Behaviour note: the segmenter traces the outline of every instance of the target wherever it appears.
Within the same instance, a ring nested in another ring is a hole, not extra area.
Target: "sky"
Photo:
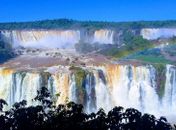
[[[123,21],[136,21],[143,20],[147,21],[154,20],[176,20],[176,0],[0,0],[0,22],[12,22],[27,21],[31,21],[49,19],[54,19],[65,18],[84,21],[84,20],[101,21],[112,21],[116,22]]]

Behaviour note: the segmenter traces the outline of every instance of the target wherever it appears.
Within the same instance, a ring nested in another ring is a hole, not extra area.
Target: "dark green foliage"
[[[12,51],[12,48],[10,44],[5,42],[0,38],[0,63],[5,61],[13,57],[14,57],[14,55]]]
[[[51,95],[50,97],[50,93],[49,93],[47,88],[46,87],[42,87],[40,91],[37,91],[37,96],[33,99],[36,100],[42,103],[43,107],[45,108],[49,107],[50,109],[52,107],[53,103],[50,99]]]
[[[126,57],[127,56],[133,53],[137,53],[136,52],[150,48],[154,46],[151,42],[147,40],[142,38],[142,36],[136,35],[134,34],[130,31],[124,31],[123,37],[123,41],[124,45],[121,47],[120,48],[114,47],[107,48],[100,51],[100,53],[105,55],[112,56],[118,58]]]
[[[174,44],[169,45],[165,47],[164,47],[163,51],[164,49],[164,53],[165,52],[170,56],[171,56],[175,57],[176,55],[176,42],[175,40]]]
[[[152,43],[149,41],[145,39],[142,38],[144,37],[137,35],[136,35],[129,31],[125,31],[123,35],[123,41],[126,46],[126,49],[130,51],[137,50],[141,50],[146,49],[152,46]]]
[[[138,60],[142,62],[156,64],[156,65],[159,64],[175,64],[175,58],[174,58],[176,55],[176,45],[174,44],[170,44],[166,45],[161,48],[158,47],[158,48],[153,47],[151,48],[136,52],[127,56],[127,57],[124,58],[126,59],[134,59]]]
[[[24,22],[20,22],[4,23],[0,23],[0,30],[11,30],[18,29],[16,30],[23,29],[62,29],[81,28],[91,29],[110,28],[114,28],[122,30],[129,29],[139,29],[149,27],[153,27],[157,28],[161,27],[176,27],[176,22],[175,20],[159,21],[145,21],[127,22],[118,22],[94,21],[79,21],[68,19],[56,19],[52,20],[44,20],[40,21]]]
[[[163,91],[165,91],[165,87],[166,75],[165,76],[166,72],[166,68],[165,64],[154,64],[154,66],[156,70],[156,76],[157,88],[157,92],[160,98],[162,98],[163,97],[165,92]]]
[[[6,101],[2,99],[0,99],[0,112],[4,111],[3,110],[4,105],[8,105]]]
[[[161,117],[160,119],[156,119],[153,115],[146,114],[142,115],[137,109],[129,108],[124,111],[123,107],[115,107],[110,111],[106,114],[103,109],[99,109],[98,113],[93,113],[87,114],[83,112],[83,106],[79,104],[75,104],[74,102],[70,102],[64,105],[60,104],[56,107],[52,107],[51,105],[47,105],[44,107],[39,105],[37,106],[32,106],[26,107],[26,101],[21,101],[23,102],[15,103],[12,108],[8,111],[3,112],[0,116],[0,130],[171,130],[171,125],[167,121],[165,117]],[[49,99],[50,95],[47,89],[43,87],[38,93],[35,99],[36,100],[45,104],[53,104],[53,102]],[[0,104],[6,104],[4,100],[0,100]]]

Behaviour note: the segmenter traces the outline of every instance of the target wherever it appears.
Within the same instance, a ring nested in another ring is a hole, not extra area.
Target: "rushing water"
[[[100,30],[96,30],[90,35],[81,34],[81,31],[79,30],[19,30],[5,31],[1,31],[0,34],[0,38],[2,37],[6,42],[7,40],[9,44],[10,42],[14,48],[21,46],[21,47],[44,48],[58,48],[67,49],[74,48],[74,46],[76,43],[83,42],[98,43],[103,44],[112,44],[114,43],[113,39],[114,33],[112,30],[102,29]],[[85,40],[88,39],[89,39],[89,41]]]
[[[113,44],[113,38],[114,32],[110,30],[101,30],[103,29],[95,31],[94,35],[94,39],[93,42],[108,44]]]
[[[133,107],[138,109],[143,112],[154,114],[158,116],[160,115],[175,114],[176,104],[175,102],[176,98],[176,67],[172,65],[166,65],[166,78],[163,98],[159,96],[157,91],[159,91],[157,88],[158,86],[156,82],[156,71],[154,67],[150,65],[141,66],[123,65],[106,65],[108,66],[88,67],[84,68],[88,72],[82,82],[81,88],[77,86],[76,75],[71,72],[65,72],[61,73],[51,74],[47,72],[20,72],[13,70],[2,68],[0,70],[0,97],[6,100],[10,106],[14,103],[20,101],[24,99],[28,101],[29,105],[33,104],[32,100],[36,95],[37,90],[42,86],[46,86],[54,97],[53,99],[57,103],[55,104],[64,103],[68,100],[74,101],[78,103],[82,103],[88,113],[95,111],[102,107],[107,111],[116,105],[126,107]]]
[[[174,36],[176,36],[176,29],[174,28],[145,28],[141,30],[141,34],[143,37],[144,38],[150,40],[155,40],[159,38],[170,38]]]

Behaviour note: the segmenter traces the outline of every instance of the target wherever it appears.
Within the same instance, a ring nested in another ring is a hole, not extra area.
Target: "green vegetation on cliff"
[[[83,104],[85,102],[83,102],[85,95],[85,90],[84,86],[83,88],[84,84],[86,78],[87,72],[81,68],[80,67],[72,66],[68,69],[70,69],[72,71],[75,77],[76,86],[77,90],[76,93],[77,91],[77,98],[78,96],[77,100],[79,100],[76,102],[79,102]]]
[[[6,43],[0,39],[0,63],[7,60],[8,59],[14,57],[13,52],[12,54],[12,49],[10,45],[11,44]]]
[[[128,55],[128,59],[137,59],[137,60],[149,63],[153,63],[166,64],[175,64],[176,58],[175,59],[176,55],[176,52],[175,54],[176,48],[176,46],[172,44],[170,45],[168,45],[162,48],[154,48],[143,50],[145,51],[138,52],[129,56]]]
[[[76,85],[77,87],[81,88],[84,80],[86,77],[87,72],[81,68],[80,67],[72,66],[68,69],[72,70],[73,74],[75,75]]]
[[[149,56],[145,56],[139,55],[138,57],[137,55],[135,59],[140,60],[145,62],[154,63],[162,63],[160,64],[164,63],[162,64],[169,64],[173,62],[171,62],[163,57],[164,56],[156,56],[158,57],[150,55]]]
[[[163,91],[165,91],[165,87],[166,75],[165,76],[166,72],[166,65],[161,63],[156,63],[158,64],[153,64],[154,68],[155,66],[156,72],[156,78],[157,88],[157,92],[160,98],[162,98],[163,97],[165,92]]]
[[[157,28],[162,27],[176,27],[176,22],[175,20],[159,21],[143,21],[125,22],[115,22],[97,21],[80,21],[68,19],[55,19],[53,20],[46,20],[27,22],[18,22],[4,23],[0,23],[0,30],[4,30],[4,29],[8,30],[21,29],[62,29],[81,28],[93,29],[108,28],[112,28],[124,30],[127,29],[139,29],[149,27],[153,27]]]
[[[123,43],[124,43],[122,47],[118,48],[116,47],[108,48],[110,49],[101,50],[100,53],[103,54],[117,58],[122,58],[138,51],[144,50],[150,48],[151,48],[155,45],[153,43],[147,40],[142,38],[142,36],[136,35],[128,31],[123,34]]]

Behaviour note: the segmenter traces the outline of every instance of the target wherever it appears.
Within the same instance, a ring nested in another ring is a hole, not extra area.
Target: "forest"
[[[148,27],[155,28],[163,28],[172,27],[176,27],[176,20],[157,21],[140,21],[122,22],[116,22],[98,21],[80,21],[69,19],[55,19],[51,20],[45,20],[26,22],[14,22],[4,23],[0,23],[0,30],[12,30],[31,29],[73,29],[71,28],[76,29],[82,28],[89,29],[94,29],[111,28],[123,30],[129,29],[133,29],[150,28]]]

